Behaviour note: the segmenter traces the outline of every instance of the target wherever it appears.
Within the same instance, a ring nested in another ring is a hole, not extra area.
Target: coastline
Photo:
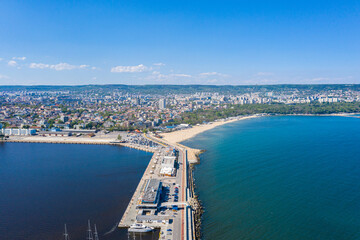
[[[186,149],[189,163],[190,166],[188,175],[190,188],[194,201],[195,208],[194,209],[194,221],[193,221],[195,232],[195,239],[201,239],[202,233],[201,229],[202,221],[202,217],[204,210],[201,200],[196,193],[196,185],[194,179],[193,172],[195,164],[199,164],[200,160],[199,155],[207,150],[194,149],[180,143],[192,138],[199,134],[225,124],[243,120],[255,118],[263,116],[268,116],[268,114],[257,114],[244,117],[240,117],[232,118],[228,120],[224,119],[214,122],[208,124],[198,125],[191,128],[176,131],[168,133],[163,133],[159,135],[163,137],[160,141],[172,144]],[[332,114],[286,114],[282,116],[327,116],[350,117],[354,117],[352,116],[360,113],[336,113]],[[277,115],[280,116],[281,114]]]
[[[192,224],[194,231],[194,239],[201,239],[201,233],[202,215],[204,211],[201,201],[196,193],[196,187],[193,174],[194,165],[199,163],[199,155],[206,150],[203,150],[191,148],[187,146],[180,143],[181,142],[194,137],[199,134],[219,126],[238,121],[259,117],[264,115],[258,114],[260,115],[254,115],[242,117],[236,117],[226,120],[227,119],[222,119],[218,121],[206,124],[200,125],[195,126],[191,128],[167,133],[159,134],[163,137],[160,141],[165,143],[174,145],[182,148],[186,150],[186,154],[188,159],[189,166],[189,170],[187,176],[189,184],[189,190],[191,194],[192,198],[193,212]]]
[[[30,136],[13,136],[6,140],[0,140],[0,143],[12,142],[13,143],[35,143],[58,144],[77,144],[100,145],[114,145],[131,148],[143,151],[150,152],[154,153],[155,152],[153,148],[128,143],[124,143],[118,142],[116,138],[108,137],[92,137],[94,138],[86,137],[50,137]]]
[[[199,134],[212,129],[216,127],[235,122],[243,120],[249,119],[266,116],[271,116],[271,114],[262,113],[264,114],[255,114],[247,116],[243,116],[231,117],[227,119],[220,119],[216,121],[205,124],[197,125],[190,128],[175,131],[166,133],[162,133],[159,135],[163,138],[160,140],[169,144],[177,145],[184,148],[188,151],[189,161],[191,163],[199,163],[199,159],[198,155],[207,150],[205,149],[203,150],[191,148],[180,143],[192,138]],[[324,117],[328,116],[341,117],[356,117],[356,115],[360,113],[333,113],[331,114],[276,114],[273,116],[320,116]]]
[[[263,115],[249,115],[251,116],[247,116],[241,117],[242,116],[232,118],[227,120],[228,119],[223,119],[213,122],[211,122],[207,124],[197,125],[187,129],[175,131],[167,133],[161,133],[160,136],[162,136],[164,140],[173,144],[177,144],[184,141],[194,137],[199,134],[214,128],[220,126],[230,123],[243,120],[250,119],[262,116]]]
[[[327,122],[332,120],[339,121],[345,121],[347,120],[343,118],[344,117],[350,120],[352,117],[357,123],[356,118],[360,118],[359,116],[353,116],[355,115],[359,115],[359,113],[336,113],[334,114],[283,114],[271,115],[275,117],[273,119],[268,117],[268,121],[278,121],[276,120],[278,117],[282,118],[284,117],[289,119],[291,119],[287,117],[294,117],[301,121],[300,122],[299,124],[302,125],[303,123],[302,117],[311,117],[306,119],[314,119],[311,121],[322,121],[323,123],[327,123]],[[205,163],[205,167],[206,171],[202,170],[200,173],[200,169],[204,168],[199,166],[199,167],[195,174],[197,176],[196,180],[200,179],[200,175],[202,175],[201,180],[199,180],[202,184],[202,188],[197,190],[195,188],[195,194],[200,192],[198,190],[202,191],[200,196],[196,196],[198,203],[202,205],[201,207],[206,207],[211,208],[212,213],[216,213],[217,207],[215,211],[213,207],[214,202],[213,201],[209,203],[208,198],[211,194],[207,194],[203,193],[209,191],[205,191],[208,186],[207,182],[206,181],[210,175],[209,176],[205,174],[206,176],[207,177],[203,177],[205,172],[210,169],[212,170],[211,168],[215,169],[217,168],[213,166],[219,166],[214,164],[213,160],[209,165]],[[209,230],[213,224],[212,220],[207,220],[207,219],[212,217],[205,213],[205,216],[196,218],[196,223],[200,225],[201,224],[203,224],[203,227],[199,226],[200,232],[208,236],[213,236],[210,234],[208,234]],[[205,140],[204,136],[200,138],[195,139],[191,140],[192,143],[196,143],[196,146],[199,139],[203,143],[199,146],[205,146],[205,149],[210,148],[208,149],[212,149],[212,146],[206,144],[209,142],[207,138]],[[226,128],[221,129],[222,135],[224,131],[225,132],[230,135],[233,128],[233,127],[237,127],[234,125],[230,127],[232,128]],[[218,157],[221,152],[220,150],[215,153],[210,154],[212,159],[216,159],[218,162]],[[259,127],[262,122],[260,118],[261,122],[255,123],[253,122],[252,128],[257,125]],[[213,141],[215,146],[219,144],[217,142],[215,138],[215,140],[211,140]],[[202,159],[202,161],[207,162],[211,159],[204,158],[206,159]],[[201,223],[201,220],[205,220],[206,222]],[[203,206],[201,201],[206,204],[204,205]],[[197,185],[196,181],[193,186]],[[241,128],[243,128],[239,125],[236,125]],[[207,208],[204,210],[209,211]],[[324,118],[318,118],[320,117],[326,117]],[[204,190],[203,186],[205,186],[205,190]],[[342,117],[342,118],[336,118],[337,117]],[[259,157],[257,156],[254,154],[255,157]],[[211,216],[214,217],[214,214]],[[281,129],[281,127],[277,128]],[[220,176],[224,177],[224,175]],[[257,132],[261,132],[261,129],[260,131]],[[209,136],[212,135],[211,133]],[[248,134],[248,133],[250,132],[245,133]],[[223,166],[225,165],[220,165]],[[206,184],[203,183],[205,182]],[[226,181],[225,184],[226,186]]]
[[[200,239],[201,230],[201,224],[203,209],[201,202],[197,195],[196,196],[195,183],[193,177],[193,165],[199,163],[199,156],[204,150],[194,149],[180,143],[199,134],[225,124],[243,120],[255,118],[263,116],[269,116],[266,114],[256,114],[256,115],[233,117],[228,119],[223,119],[213,122],[207,124],[197,125],[191,128],[176,131],[168,133],[159,134],[164,138],[160,139],[156,139],[155,136],[151,139],[154,141],[162,142],[170,145],[177,146],[186,150],[187,159],[190,167],[185,175],[187,177],[192,200],[192,207],[193,213],[189,212],[193,217],[190,221],[193,227],[195,236],[194,239]],[[99,144],[118,145],[133,148],[144,151],[155,152],[144,147],[140,147],[133,144],[120,143],[112,136],[83,137],[51,137],[30,136],[26,137],[15,137],[9,140],[2,141],[5,142],[21,142],[44,143],[75,144]],[[283,115],[279,114],[274,116],[331,116],[352,117],[348,115],[358,114],[359,113],[348,114],[344,114],[287,114]],[[151,162],[150,160],[148,167],[149,167]]]
[[[216,127],[224,125],[230,123],[243,120],[255,118],[267,115],[269,114],[256,114],[248,116],[244,116],[232,117],[228,119],[222,119],[212,122],[205,124],[197,125],[190,128],[175,131],[166,133],[161,133],[160,135],[164,141],[174,144],[178,144],[184,141],[194,137],[199,134],[206,131],[210,130]],[[334,113],[330,114],[278,114],[274,115],[285,116],[329,116],[350,117],[354,117],[351,115],[356,115],[360,113]]]

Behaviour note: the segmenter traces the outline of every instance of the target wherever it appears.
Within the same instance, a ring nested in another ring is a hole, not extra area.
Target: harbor
[[[170,145],[160,141],[153,136],[148,135],[144,135],[146,138],[158,143],[159,147],[155,152],[132,198],[119,224],[119,228],[129,228],[130,231],[140,223],[145,232],[150,228],[155,228],[160,229],[160,234],[159,239],[196,239],[195,230],[193,202],[193,193],[189,187],[189,164],[187,158],[187,151],[180,147]]]
[[[104,132],[97,132],[96,134],[77,136],[48,135],[16,136],[10,136],[4,141],[9,142],[30,143],[73,144],[116,145],[153,153],[153,154],[123,214],[119,216],[119,221],[117,227],[129,230],[129,234],[137,234],[143,232],[153,231],[159,232],[159,239],[200,239],[200,229],[201,223],[202,207],[198,200],[194,190],[194,184],[192,174],[193,165],[199,163],[198,156],[203,150],[188,147],[180,143],[183,140],[190,138],[199,133],[221,125],[254,117],[254,116],[223,120],[216,123],[200,125],[191,128],[163,134],[134,132],[121,132],[117,131],[108,133]]]
[[[190,166],[188,155],[188,151],[185,146],[172,144],[158,138],[154,134],[134,133],[122,133],[121,140],[117,139],[118,133],[103,135],[99,134],[92,137],[56,136],[12,136],[3,142],[25,143],[77,144],[115,145],[132,148],[153,153],[152,157],[123,215],[119,217],[119,222],[117,226],[120,228],[127,228],[130,234],[135,234],[152,231],[156,229],[159,231],[159,239],[196,239],[195,228],[195,211],[198,205],[194,197],[194,193],[191,181]]]

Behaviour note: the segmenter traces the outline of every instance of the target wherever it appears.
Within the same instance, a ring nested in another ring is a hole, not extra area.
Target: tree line
[[[217,109],[209,109],[207,110],[201,109],[191,112],[186,112],[181,115],[182,118],[178,120],[175,120],[172,124],[176,125],[181,123],[185,123],[193,125],[199,123],[215,121],[215,120],[244,115],[250,115],[263,113],[270,114],[319,114],[346,113],[360,113],[360,102],[350,102],[348,103],[321,103],[299,104],[294,104],[290,105],[284,104],[259,104],[237,105],[229,105],[223,106]]]

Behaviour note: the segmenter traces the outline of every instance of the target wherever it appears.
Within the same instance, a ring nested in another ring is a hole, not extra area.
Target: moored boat
[[[146,232],[150,232],[154,230],[154,228],[153,227],[149,227],[142,224],[134,223],[136,224],[133,224],[129,227],[128,232],[139,232],[137,233]]]

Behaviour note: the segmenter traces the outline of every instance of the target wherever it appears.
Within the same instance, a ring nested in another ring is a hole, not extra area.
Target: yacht
[[[141,224],[135,223],[136,224],[132,224],[128,230],[128,232],[140,232],[138,233],[146,232],[150,232],[154,230],[154,228],[153,227],[149,227]]]

